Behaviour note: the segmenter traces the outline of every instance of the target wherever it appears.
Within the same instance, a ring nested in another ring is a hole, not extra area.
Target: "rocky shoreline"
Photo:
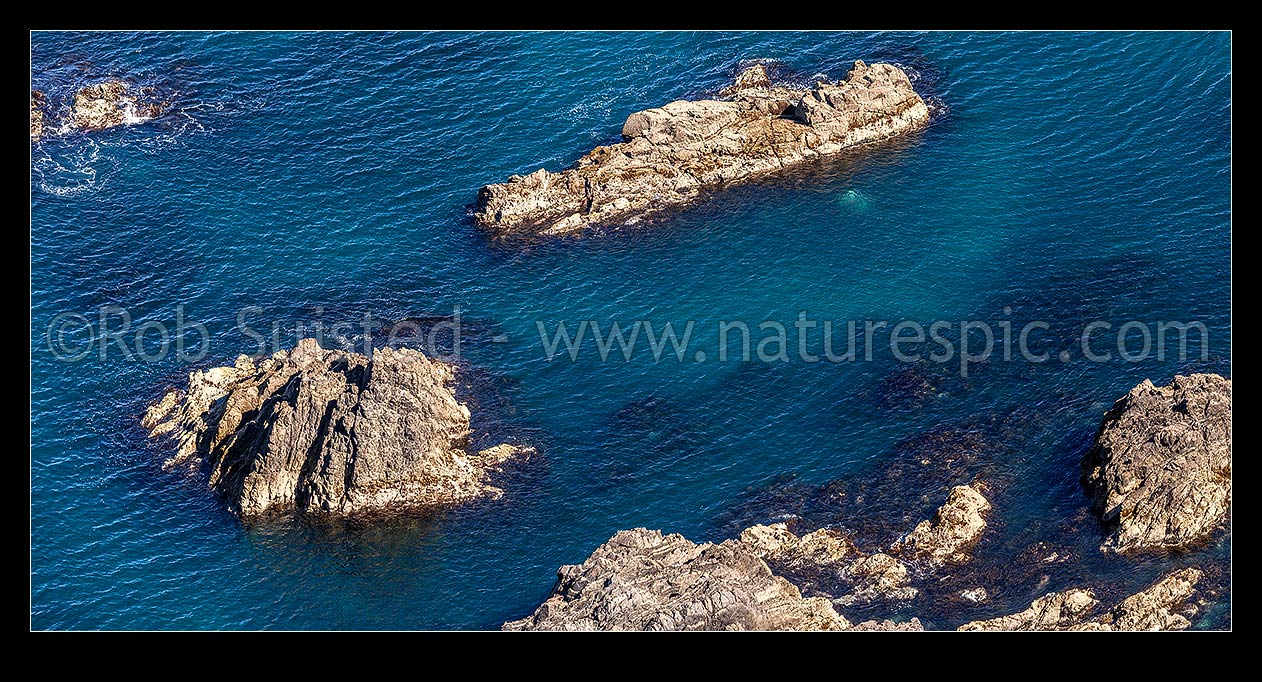
[[[531,616],[503,624],[504,630],[923,630],[921,619],[869,620],[857,624],[837,610],[863,609],[877,603],[902,603],[914,610],[931,587],[937,600],[944,598],[939,586],[952,569],[970,563],[974,547],[983,541],[992,506],[983,483],[955,486],[937,512],[886,546],[863,550],[849,533],[824,527],[799,536],[785,523],[745,527],[737,539],[697,544],[683,537],[641,528],[617,533],[581,564],[561,567],[551,595]],[[1145,380],[1107,412],[1094,444],[1083,459],[1083,484],[1109,535],[1101,553],[1189,547],[1228,521],[1230,500],[1231,381],[1216,374],[1180,375],[1164,388]],[[1042,594],[1023,611],[965,623],[958,630],[1182,630],[1209,603],[1199,567],[1172,570],[1145,588],[1104,606],[1101,589],[1081,587]],[[978,573],[975,585],[951,595],[961,603],[982,604],[999,587]],[[1036,543],[1039,564],[1070,561],[1044,544]]]
[[[492,474],[506,461],[530,456],[532,450],[504,443],[475,453],[466,451],[471,430],[469,409],[457,400],[451,387],[457,368],[410,349],[379,349],[370,357],[350,352],[325,350],[313,339],[303,339],[295,348],[256,361],[241,355],[233,366],[190,372],[186,389],[173,389],[147,411],[141,423],[153,437],[168,438],[175,450],[164,466],[170,468],[185,465],[208,468],[210,485],[237,515],[247,518],[285,510],[339,514],[392,511],[451,505],[482,497],[497,497],[503,492],[491,483]]]
[[[856,62],[844,79],[800,89],[773,84],[762,64],[747,68],[716,100],[678,101],[629,115],[622,129],[623,142],[595,148],[569,169],[555,174],[543,169],[479,189],[474,215],[476,222],[498,235],[559,235],[593,226],[631,223],[664,210],[689,203],[704,192],[756,178],[813,159],[824,157],[914,131],[929,123],[929,110],[903,71],[892,64]]]

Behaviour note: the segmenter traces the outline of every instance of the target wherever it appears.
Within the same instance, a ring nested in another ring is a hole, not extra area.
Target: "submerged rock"
[[[1112,531],[1102,548],[1122,552],[1147,548],[1177,548],[1199,540],[1227,520],[1231,501],[1231,381],[1213,373],[1176,376],[1171,384],[1157,388],[1147,379],[1115,404],[1105,416],[1093,446],[1083,460],[1083,483],[1093,496],[1093,507]]]
[[[75,93],[71,117],[74,126],[83,131],[93,131],[102,130],[126,124],[159,117],[165,107],[165,103],[143,101],[134,94],[129,84],[120,80],[110,80],[100,83],[84,87]]]
[[[234,512],[246,517],[274,510],[297,509],[305,511],[341,513],[443,505],[502,493],[488,482],[490,472],[506,460],[528,454],[528,450],[505,444],[471,455],[465,451],[470,425],[469,410],[455,398],[450,387],[456,368],[409,349],[376,351],[371,359],[355,353],[323,350],[314,339],[302,339],[294,349],[255,361],[241,355],[234,366],[191,372],[186,391],[172,390],[148,410],[142,423],[155,436],[171,436],[176,450],[167,467],[193,461],[208,465],[211,487],[222,495]]]
[[[504,630],[846,630],[852,625],[824,598],[803,598],[797,587],[771,572],[767,565],[739,541],[696,544],[679,535],[640,528],[618,532],[581,564],[561,567],[552,595],[529,617],[504,624]]]
[[[1033,601],[1029,608],[1016,614],[968,623],[957,629],[962,631],[1011,630],[1090,630],[1105,631],[1156,630],[1183,630],[1192,624],[1185,614],[1195,614],[1197,605],[1190,603],[1203,572],[1195,568],[1187,568],[1170,573],[1143,590],[1124,599],[1104,613],[1097,613],[1099,601],[1091,589],[1074,589],[1048,594]]]
[[[837,153],[857,145],[882,140],[922,127],[929,119],[928,109],[900,68],[887,64],[868,65],[858,60],[843,81],[820,83],[806,90],[773,86],[762,64],[749,67],[723,94],[724,100],[675,101],[660,107],[630,114],[623,127],[621,143],[596,147],[569,169],[555,174],[542,168],[526,176],[511,176],[507,182],[480,188],[474,219],[499,234],[562,234],[594,225],[628,222],[693,200],[705,190],[755,178],[800,162]]]
[[[981,491],[981,484],[976,482],[970,485],[954,487],[946,502],[930,520],[923,521],[890,548],[893,553],[922,561],[933,567],[967,562],[970,558],[968,551],[979,539],[986,526],[985,515],[992,507]]]
[[[43,136],[44,118],[43,107],[46,105],[46,99],[44,93],[38,90],[31,91],[30,106],[30,139],[37,140]]]

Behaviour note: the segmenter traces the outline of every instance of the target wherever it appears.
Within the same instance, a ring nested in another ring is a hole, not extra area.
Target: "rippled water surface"
[[[1136,383],[1202,367],[1230,375],[1231,45],[1227,34],[825,34],[371,34],[42,34],[32,38],[32,81],[59,107],[80,84],[114,76],[153,86],[171,100],[172,112],[157,121],[87,136],[67,131],[32,146],[31,625],[42,628],[490,628],[528,613],[548,594],[558,565],[577,562],[618,529],[641,525],[717,541],[747,523],[804,511],[800,492],[829,481],[870,481],[915,449],[968,451],[960,472],[998,482],[992,531],[975,569],[998,587],[991,604],[947,610],[909,605],[904,611],[940,628],[1005,612],[1046,591],[1077,585],[1140,586],[1170,566],[1223,564],[1230,538],[1188,555],[1128,561],[1098,557],[1099,528],[1087,514],[1076,467],[1105,408]],[[196,480],[161,470],[162,446],[146,442],[137,415],[189,369],[176,359],[130,362],[115,346],[75,363],[56,360],[45,334],[61,312],[97,316],[101,306],[121,306],[136,326],[150,320],[173,324],[178,306],[213,336],[205,367],[257,349],[235,326],[239,309],[256,305],[287,332],[300,320],[423,317],[463,312],[463,392],[481,417],[479,437],[529,441],[542,453],[498,501],[432,517],[370,525],[286,520],[244,529]],[[466,217],[479,186],[543,166],[558,171],[594,145],[614,141],[628,112],[722,88],[743,59],[780,60],[784,79],[805,83],[822,74],[838,78],[856,58],[903,64],[935,106],[934,124],[899,145],[724,193],[651,226],[538,244],[492,244]],[[817,320],[1047,320],[1049,349],[1069,348],[1089,320],[1202,321],[1209,331],[1209,360],[987,362],[960,378],[957,365],[904,365],[879,352],[871,362],[714,362],[717,320],[792,322],[802,309]],[[535,321],[696,321],[709,362],[545,360]],[[1058,544],[1081,560],[1031,576],[990,575],[1037,540]],[[889,486],[879,506],[915,518],[942,501],[936,491]],[[1198,619],[1197,628],[1229,623],[1222,605]]]

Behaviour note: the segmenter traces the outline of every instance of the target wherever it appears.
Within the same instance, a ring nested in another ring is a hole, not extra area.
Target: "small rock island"
[[[168,110],[171,102],[155,100],[153,89],[147,86],[135,87],[122,80],[112,79],[79,88],[75,93],[70,107],[66,128],[86,132],[93,132],[146,121],[159,117]],[[55,121],[48,114],[48,96],[44,91],[32,90],[30,102],[30,136],[33,141],[41,140],[51,130],[56,131]]]
[[[555,174],[542,168],[526,176],[514,175],[507,182],[482,186],[476,204],[474,219],[497,235],[552,235],[574,232],[590,226],[626,223],[690,202],[705,191],[765,175],[811,159],[832,155],[862,144],[878,142],[925,126],[930,118],[929,109],[902,70],[891,64],[855,62],[845,79],[804,89],[774,85],[762,64],[747,68],[716,100],[678,101],[629,115],[623,127],[621,143],[596,147],[569,169]]]
[[[457,368],[410,349],[379,348],[370,358],[356,353],[324,349],[313,339],[304,339],[294,348],[256,361],[242,355],[233,366],[190,372],[187,390],[173,389],[147,411],[142,423],[154,437],[168,436],[175,441],[175,455],[165,465],[203,464],[209,469],[211,486],[241,518],[288,510],[344,514],[448,505],[503,493],[489,482],[494,470],[509,459],[528,456],[531,450],[504,443],[475,453],[467,452],[471,412],[457,400],[451,387]]]
[[[1083,483],[1093,495],[1093,507],[1112,530],[1102,549],[1120,552],[1147,549],[1174,549],[1199,541],[1227,520],[1231,499],[1231,380],[1215,374],[1177,375],[1169,385],[1158,387],[1147,379],[1133,389],[1106,414],[1095,441],[1082,464]]]

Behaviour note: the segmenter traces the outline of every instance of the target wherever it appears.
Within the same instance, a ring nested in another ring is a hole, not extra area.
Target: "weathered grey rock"
[[[923,521],[891,547],[891,553],[920,561],[934,567],[965,563],[971,558],[968,552],[977,542],[986,526],[985,514],[992,508],[982,492],[981,484],[976,481],[972,484],[953,488],[946,502],[930,520]]]
[[[43,108],[47,102],[44,93],[38,90],[31,91],[30,108],[30,139],[37,140],[43,136],[44,120],[44,115]]]
[[[880,600],[906,600],[916,597],[919,591],[910,585],[907,565],[885,553],[867,554],[858,549],[850,540],[834,529],[822,529],[797,537],[782,522],[770,525],[757,525],[743,531],[739,539],[757,555],[770,562],[776,570],[793,578],[826,572],[830,583],[835,582],[847,586],[846,592],[834,595],[833,603],[842,606],[861,606]]]
[[[706,190],[756,178],[803,161],[837,153],[858,145],[882,140],[920,128],[929,121],[929,110],[900,68],[887,64],[867,65],[858,60],[843,81],[818,83],[813,89],[799,90],[773,86],[761,64],[748,68],[723,94],[725,100],[675,101],[660,107],[630,114],[622,129],[624,143],[596,147],[569,169],[555,174],[542,168],[526,176],[513,176],[505,183],[486,185],[478,192],[475,221],[499,234],[565,234],[593,225],[626,223],[691,201]]]
[[[129,84],[120,80],[111,80],[84,87],[76,92],[71,113],[71,119],[75,127],[84,131],[96,131],[155,118],[161,114],[166,104],[153,101],[144,101],[133,93]]]
[[[743,544],[732,539],[719,544],[695,544],[680,536],[641,528],[618,532],[580,565],[563,566],[551,596],[529,617],[504,624],[505,630],[843,630],[852,627],[824,598],[803,598],[797,587],[775,574]]]
[[[1176,376],[1171,384],[1158,388],[1147,379],[1115,404],[1105,416],[1094,445],[1083,460],[1083,483],[1093,496],[1093,507],[1113,530],[1101,549],[1123,552],[1147,548],[1176,548],[1200,540],[1227,520],[1231,498],[1231,381],[1213,373]]]
[[[1113,609],[1105,621],[1115,630],[1184,630],[1191,624],[1187,617],[1174,611],[1182,608],[1194,614],[1196,608],[1187,606],[1203,573],[1195,568],[1188,568],[1170,573],[1150,587],[1123,600]]]
[[[172,437],[176,450],[166,466],[197,462],[209,465],[211,486],[243,517],[292,508],[315,512],[347,513],[449,504],[502,493],[488,482],[490,472],[506,460],[530,452],[503,444],[471,456],[464,451],[470,428],[468,409],[456,399],[450,387],[455,367],[429,359],[416,350],[381,348],[370,359],[360,354],[323,350],[314,339],[305,339],[289,352],[282,351],[256,362],[242,355],[233,366],[190,372],[187,390],[172,390],[148,410],[142,422],[152,435]]]
[[[969,622],[957,629],[963,631],[1018,631],[1041,630],[1068,630],[1080,626],[1087,621],[1087,617],[1099,603],[1092,591],[1084,589],[1073,589],[1060,592],[1050,593],[1033,601],[1028,609],[1019,613],[986,620]]]
[[[1191,625],[1185,613],[1194,614],[1197,606],[1191,602],[1203,573],[1194,567],[1171,572],[1143,590],[1122,600],[1111,609],[1103,613],[1097,613],[1098,600],[1092,590],[1074,589],[1048,594],[1035,600],[1028,609],[1019,613],[992,619],[970,622],[957,629],[964,631],[1008,630],[1085,630],[1108,631],[1151,630],[1183,630]]]

